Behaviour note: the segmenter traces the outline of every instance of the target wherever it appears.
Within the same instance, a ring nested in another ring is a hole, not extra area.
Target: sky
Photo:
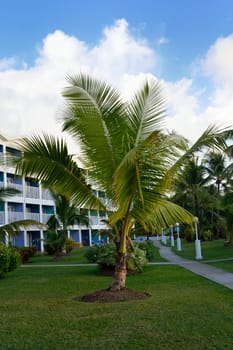
[[[97,0],[80,1],[76,0],[0,0],[0,132],[12,138],[37,134],[44,132],[61,136],[61,125],[60,120],[64,104],[61,93],[67,83],[66,74],[77,74],[82,71],[107,81],[120,90],[124,97],[129,97],[148,77],[153,76],[160,81],[167,106],[166,128],[182,134],[193,142],[212,123],[225,127],[233,125],[233,0],[227,0]],[[65,135],[71,152],[77,152],[78,146]]]

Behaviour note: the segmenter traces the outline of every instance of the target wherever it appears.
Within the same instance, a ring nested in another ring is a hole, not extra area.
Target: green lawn
[[[203,259],[203,261],[207,260],[218,259],[233,258],[233,247],[224,247],[224,240],[214,240],[216,241],[211,241],[201,242],[201,248]],[[176,249],[176,245],[173,249],[176,254],[180,256],[188,259],[195,260],[195,246],[194,242],[187,242],[183,240],[182,241],[182,251],[180,252],[179,253]]]
[[[78,302],[73,299],[88,292],[107,287],[111,281],[110,277],[97,276],[97,267],[93,266],[87,267],[36,267],[33,263],[31,267],[22,267],[0,280],[0,313],[1,317],[0,338],[0,349],[21,350],[35,350],[39,349],[68,350],[137,350],[141,349],[154,350],[185,350],[232,349],[233,337],[232,327],[233,321],[233,291],[204,279],[176,266],[148,266],[143,274],[128,276],[127,287],[149,292],[152,296],[146,300],[128,302],[99,304]]]
[[[226,271],[228,271],[232,273],[233,273],[233,260],[229,261],[223,261],[211,263],[207,263],[210,265],[217,267]]]
[[[88,261],[85,256],[85,253],[88,248],[89,250],[89,247],[83,247],[72,250],[68,255],[63,257],[58,261],[54,261],[53,257],[39,253],[37,253],[34,257],[30,258],[29,262],[26,264],[39,264],[39,265],[43,264],[47,265],[48,264],[55,264],[53,265],[62,264],[77,264],[88,263]],[[164,259],[160,257],[159,250],[159,249],[153,246],[152,245],[153,250],[151,249],[150,251],[152,255],[152,261],[155,262],[160,262],[165,261]]]
[[[82,248],[77,248],[72,251],[66,256],[62,257],[63,258],[58,261],[54,261],[53,257],[39,253],[37,253],[34,257],[30,258],[29,263],[30,264],[71,264],[88,263],[88,261],[85,256],[85,254],[86,250],[90,247],[80,247]]]

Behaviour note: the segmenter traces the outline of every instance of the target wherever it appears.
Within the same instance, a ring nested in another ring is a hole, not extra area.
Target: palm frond
[[[119,160],[119,153],[122,146],[122,139],[128,128],[125,116],[125,106],[117,90],[113,88],[106,83],[90,77],[90,76],[82,74],[68,78],[70,85],[62,92],[67,102],[67,107],[65,113],[63,124],[63,130],[67,131],[77,138],[81,144],[81,151],[86,165],[87,163],[90,174],[95,173],[95,180],[98,179],[100,184],[105,187],[111,181],[113,172]]]
[[[163,125],[164,127],[165,115],[165,101],[161,93],[161,87],[159,83],[155,80],[146,81],[143,88],[139,92],[135,94],[132,99],[128,104],[128,116],[130,123],[131,147],[136,147],[142,142],[146,139],[155,131],[159,131]]]
[[[14,236],[19,232],[23,230],[28,228],[33,229],[33,228],[44,229],[47,227],[46,225],[37,221],[33,220],[21,220],[17,221],[14,221],[14,222],[3,225],[0,228],[0,242],[5,243],[6,239],[7,234],[8,235],[12,237]]]
[[[68,153],[67,145],[63,140],[55,137],[45,134],[42,136],[33,136],[27,139],[23,139],[18,145],[22,151],[23,155],[15,161],[16,165],[16,173],[22,176],[28,176],[36,178],[44,184],[47,188],[51,188],[61,193],[69,193],[73,201],[79,206],[94,207],[103,207],[102,203],[97,199],[91,191],[90,187],[85,183],[84,178],[80,169],[76,163]]]
[[[20,193],[20,191],[19,190],[12,187],[0,187],[0,203],[3,203],[4,202],[6,198],[11,197]]]

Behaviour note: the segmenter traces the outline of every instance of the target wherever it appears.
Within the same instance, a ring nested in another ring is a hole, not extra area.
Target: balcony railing
[[[98,225],[99,223],[98,217],[94,216],[91,216],[90,219],[91,224],[94,225]]]
[[[16,221],[22,220],[24,219],[24,215],[23,212],[17,212],[11,211],[9,212],[8,210],[8,222],[10,223]]]
[[[38,213],[26,212],[25,215],[25,219],[38,221],[39,223],[40,219],[40,214]]]
[[[51,200],[53,200],[53,198],[49,190],[45,189],[42,189],[42,199]]]
[[[30,186],[26,186],[26,193],[25,193],[27,198],[39,198],[39,188],[37,187]]]
[[[4,225],[5,223],[5,215],[4,211],[0,211],[0,225]]]
[[[9,181],[7,181],[7,186],[18,190],[21,192],[17,194],[15,195],[17,196],[23,196],[23,186],[21,184],[17,184]]]
[[[43,214],[42,217],[42,222],[43,224],[47,224],[48,219],[53,215],[55,214]]]

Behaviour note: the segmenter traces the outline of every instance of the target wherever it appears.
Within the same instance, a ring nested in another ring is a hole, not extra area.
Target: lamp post
[[[167,239],[164,228],[163,230],[164,244],[167,244]]]
[[[201,244],[199,239],[198,238],[198,221],[199,223],[198,217],[196,217],[194,218],[195,234],[196,237],[195,242],[195,247],[196,259],[202,259],[201,248]]]
[[[173,229],[173,225],[170,226],[171,238],[171,247],[174,247],[174,238]]]
[[[177,251],[182,251],[181,244],[181,240],[179,235],[180,227],[179,223],[176,223],[177,233]]]

